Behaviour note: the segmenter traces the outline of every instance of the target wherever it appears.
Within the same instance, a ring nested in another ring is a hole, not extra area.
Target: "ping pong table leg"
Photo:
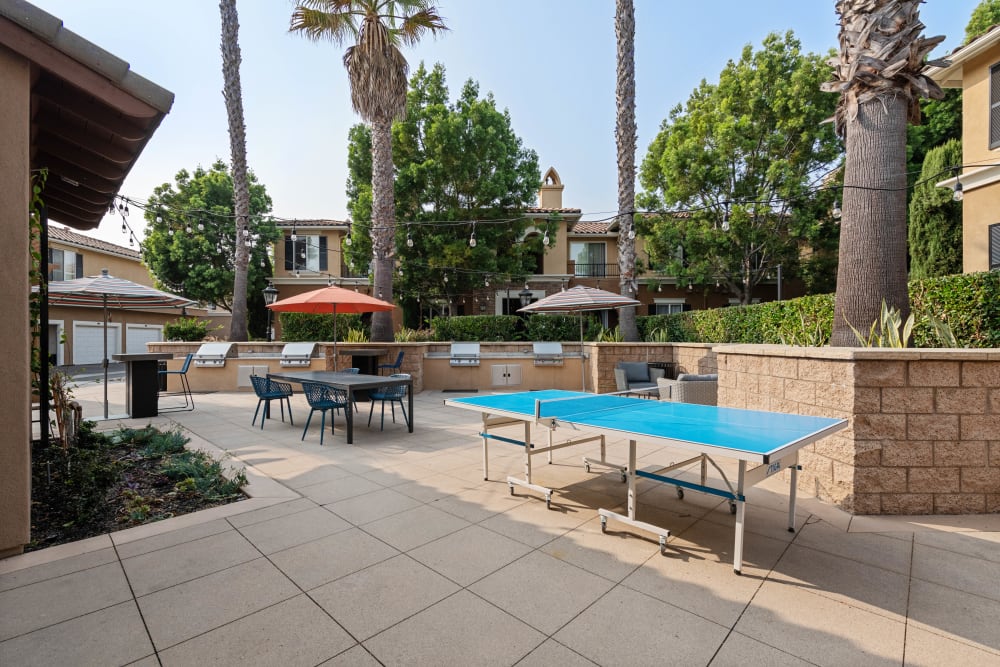
[[[742,575],[742,561],[744,530],[745,508],[746,503],[744,499],[744,488],[746,469],[746,460],[740,460],[739,465],[737,490],[735,532],[734,560],[733,564],[736,575]]]
[[[798,453],[796,452],[794,461],[790,467],[789,509],[788,520],[788,532],[795,532],[795,513],[797,482],[798,460]]]
[[[628,470],[627,476],[628,478],[628,487],[627,510],[629,519],[636,520],[636,477],[635,473],[636,467],[636,440],[630,440],[629,445]]]
[[[524,443],[525,459],[524,464],[525,476],[525,480],[528,484],[532,484],[531,453],[531,426],[530,422],[526,421],[524,423]]]
[[[484,480],[488,481],[488,439],[487,434],[489,429],[488,424],[488,414],[483,412],[482,417],[483,424],[482,437],[483,476]]]

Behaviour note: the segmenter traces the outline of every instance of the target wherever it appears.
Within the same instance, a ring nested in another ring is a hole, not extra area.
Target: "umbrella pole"
[[[337,310],[337,305],[335,302],[333,305],[333,338],[334,360],[335,372],[338,371],[338,366],[339,360],[337,350],[337,322],[336,318]]]
[[[584,345],[583,311],[580,311],[579,315],[580,323],[580,339],[581,369],[582,391],[586,392],[585,362]]]
[[[103,359],[104,387],[104,419],[108,419],[109,414],[108,389],[108,350],[107,343],[108,323],[107,294],[105,293],[103,297],[103,346],[104,350]]]

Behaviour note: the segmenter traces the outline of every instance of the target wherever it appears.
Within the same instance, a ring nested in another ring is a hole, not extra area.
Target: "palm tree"
[[[616,0],[616,12],[615,27],[617,43],[617,64],[616,97],[617,106],[616,135],[618,166],[618,253],[620,275],[619,283],[621,295],[636,299],[637,283],[635,274],[636,260],[634,235],[635,181],[635,157],[637,137],[635,114],[635,82],[634,49],[635,22],[633,0]],[[621,308],[619,324],[625,341],[639,341],[636,320],[636,311],[634,307]]]
[[[298,0],[292,15],[289,31],[301,33],[313,40],[328,38],[339,45],[352,39],[356,42],[347,48],[343,60],[349,78],[353,108],[372,129],[372,220],[371,229],[374,275],[374,292],[379,298],[391,302],[393,297],[393,262],[395,231],[394,175],[392,157],[391,121],[404,118],[408,83],[408,64],[399,49],[400,45],[413,46],[428,31],[433,34],[447,29],[436,8],[424,0]],[[373,314],[370,340],[384,342],[393,341],[391,311]]]
[[[249,253],[247,243],[249,231],[250,196],[247,169],[245,124],[242,100],[240,72],[241,55],[238,40],[239,23],[235,0],[220,0],[221,26],[221,46],[223,65],[224,88],[223,92],[227,110],[230,141],[234,195],[235,232],[234,255],[234,279],[230,341],[248,341],[247,312],[248,259]]]
[[[852,326],[865,331],[878,319],[882,302],[899,310],[904,321],[909,313],[907,285],[906,132],[907,122],[919,122],[919,97],[942,98],[942,90],[922,73],[926,56],[945,37],[923,38],[920,33],[924,26],[919,19],[919,0],[839,0],[835,8],[840,17],[840,55],[830,61],[834,68],[833,80],[823,85],[823,90],[841,95],[834,119],[838,134],[845,140],[846,150],[835,313],[831,346],[858,346]]]

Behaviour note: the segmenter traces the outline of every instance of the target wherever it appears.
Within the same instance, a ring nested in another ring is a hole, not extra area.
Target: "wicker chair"
[[[372,391],[369,395],[371,403],[370,413],[368,423],[370,427],[374,409],[374,401],[381,400],[382,413],[380,430],[384,430],[384,408],[386,401],[389,401],[392,412],[393,423],[395,423],[394,403],[398,402],[401,407],[404,420],[408,420],[402,398],[406,397],[407,385],[383,386]],[[388,376],[391,378],[410,378],[410,374],[395,374]]]
[[[294,425],[290,403],[290,397],[293,393],[292,386],[287,383],[269,379],[261,376],[251,375],[250,377],[253,388],[259,400],[251,424],[254,425],[262,403],[264,404],[264,411],[261,417],[261,429],[263,429],[265,419],[270,418],[270,404],[272,400],[277,400],[281,409],[281,417],[284,422],[284,405],[288,404],[289,422]]]
[[[656,388],[658,379],[664,377],[666,369],[650,367],[646,362],[618,362],[614,372],[618,392],[640,391]]]
[[[303,440],[308,430],[313,413],[318,410],[321,412],[321,422],[320,443],[322,447],[325,428],[325,417],[327,409],[331,411],[331,434],[335,433],[335,425],[333,411],[341,408],[350,409],[345,391],[321,384],[306,382],[301,382],[303,392],[311,409],[301,438]]]
[[[718,374],[700,375],[680,374],[676,380],[660,378],[657,381],[661,401],[670,401],[708,405],[717,405],[718,379]]]

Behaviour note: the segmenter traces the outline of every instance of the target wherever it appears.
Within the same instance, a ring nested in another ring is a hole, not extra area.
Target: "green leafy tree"
[[[640,169],[640,207],[667,212],[639,220],[656,267],[678,277],[679,283],[720,286],[745,304],[751,302],[754,287],[782,265],[786,276],[795,275],[801,243],[829,214],[817,218],[810,189],[839,159],[842,149],[830,126],[821,122],[832,114],[835,104],[818,90],[828,71],[821,56],[801,53],[799,41],[791,33],[767,35],[760,50],[745,46],[738,61],[729,61],[715,84],[703,81],[684,106],[673,108],[650,147]]]
[[[950,188],[938,188],[935,183],[948,173],[948,169],[962,162],[962,146],[960,141],[953,139],[929,151],[909,206],[909,218],[908,235],[910,258],[910,280],[948,275],[962,272],[962,207],[960,202],[954,202]]]
[[[930,150],[950,140],[960,140],[962,133],[962,88],[950,88],[944,90],[944,96],[940,99],[924,99],[920,100],[921,120],[920,125],[914,124],[907,127],[907,163],[908,185],[912,187],[918,180],[925,158]],[[911,200],[914,191],[910,189]]]
[[[1000,23],[1000,0],[982,0],[973,11],[965,30],[965,43],[968,43],[985,33],[993,26]]]
[[[830,81],[823,85],[823,91],[840,93],[835,117],[837,133],[844,138],[846,148],[836,304],[831,346],[856,346],[858,342],[851,327],[866,328],[880,317],[883,301],[905,320],[909,314],[906,260],[906,124],[919,120],[920,97],[943,98],[941,88],[923,73],[926,57],[945,37],[923,38],[919,14],[920,0],[840,0],[835,7],[840,17],[840,54],[830,62],[835,67]]]
[[[491,276],[495,283],[506,278],[517,279],[531,273],[538,254],[545,251],[537,234],[524,239],[528,223],[520,212],[534,201],[541,178],[536,152],[525,148],[512,129],[509,112],[498,110],[492,93],[480,98],[478,84],[467,80],[456,100],[450,104],[444,66],[437,64],[429,71],[421,64],[411,78],[406,118],[393,124],[393,153],[396,174],[395,197],[398,228],[395,244],[396,282],[406,311],[412,311],[418,297],[427,302],[451,302],[457,297],[483,288]],[[367,126],[354,126],[349,133],[348,163],[349,169],[348,194],[352,220],[352,244],[344,248],[350,266],[357,270],[366,268],[372,256],[371,235],[366,232],[372,220],[371,135]]]
[[[173,184],[165,183],[157,187],[147,203],[146,213],[147,235],[142,248],[144,261],[163,288],[203,303],[232,308],[237,236],[234,215],[233,181],[225,163],[219,160],[208,171],[199,166],[191,173],[184,169],[177,173]],[[250,332],[259,337],[266,334],[266,315],[261,294],[272,271],[268,247],[282,236],[266,214],[271,211],[272,201],[252,172],[248,172],[251,223],[249,236],[240,234],[239,242],[249,254],[247,294]]]
[[[393,256],[395,252],[394,183],[391,128],[392,121],[404,117],[407,98],[408,64],[398,47],[415,45],[428,32],[433,34],[447,29],[436,8],[426,0],[298,0],[291,19],[290,31],[301,33],[313,40],[327,38],[338,44],[355,41],[346,51],[343,60],[349,78],[353,108],[370,127],[372,140],[371,199],[372,223],[368,229],[372,242],[372,270],[375,291],[385,300],[393,301]],[[391,312],[373,313],[371,341],[390,343],[393,339]]]

